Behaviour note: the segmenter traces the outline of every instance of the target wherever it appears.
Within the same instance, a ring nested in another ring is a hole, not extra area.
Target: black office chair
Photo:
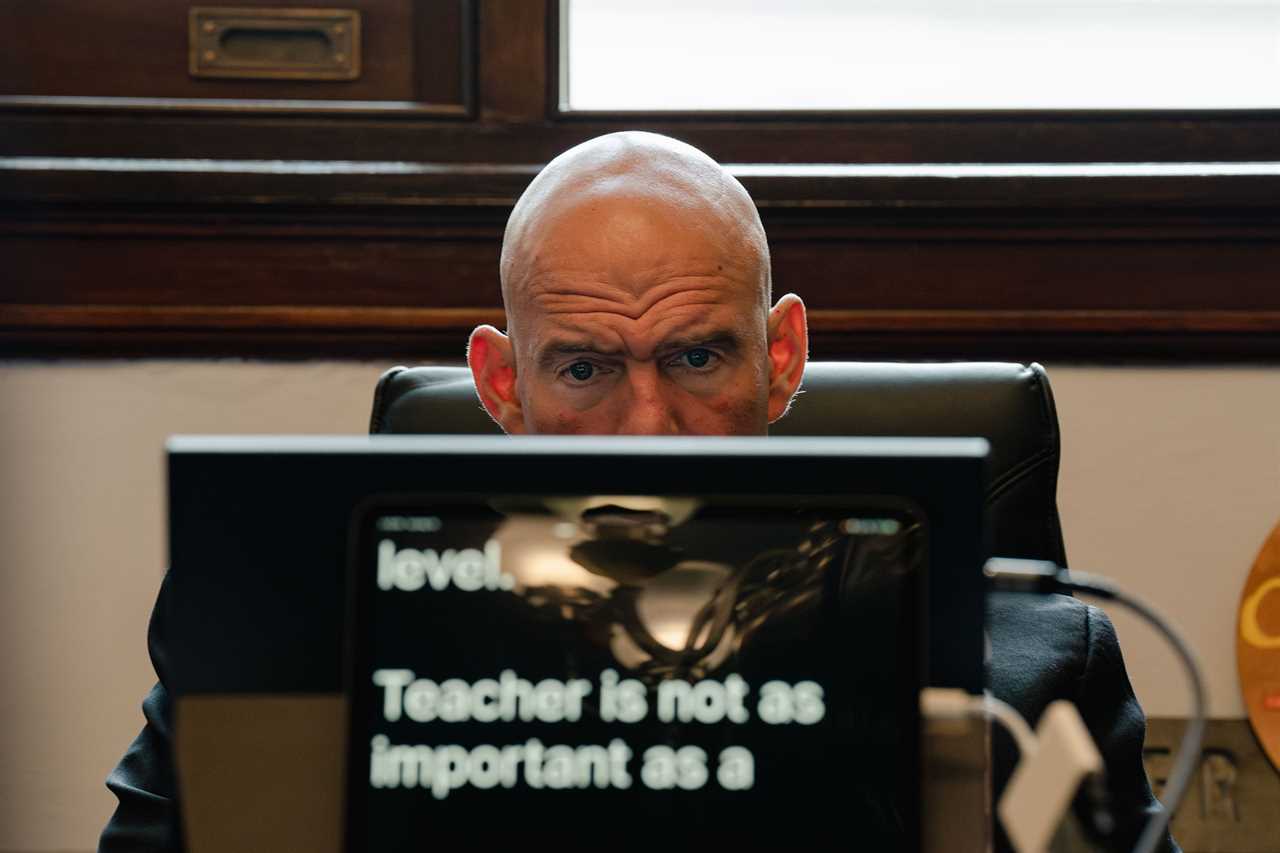
[[[770,428],[773,435],[913,436],[979,436],[991,443],[987,495],[988,541],[990,554],[1048,560],[1066,566],[1065,552],[1056,500],[1060,439],[1053,397],[1044,369],[1038,364],[990,363],[921,364],[854,362],[809,363],[800,392],[791,411]],[[381,377],[376,388],[370,430],[374,434],[468,434],[500,432],[481,406],[467,367],[395,367]]]

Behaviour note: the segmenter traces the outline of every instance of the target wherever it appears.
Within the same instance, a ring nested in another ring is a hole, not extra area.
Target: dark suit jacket
[[[1071,597],[1056,595],[1030,598],[1016,593],[995,593],[989,596],[987,620],[990,645],[988,680],[992,693],[1015,707],[1034,727],[1047,705],[1058,698],[1075,703],[1104,759],[1115,826],[1112,850],[1132,850],[1148,819],[1159,807],[1150,789],[1142,759],[1146,719],[1132,690],[1112,623],[1103,611]],[[999,732],[993,739],[993,790],[1002,791],[1018,759],[1012,739]],[[1177,851],[1177,846],[1167,837],[1164,850]]]
[[[1013,705],[1033,726],[1049,702],[1065,698],[1077,706],[1105,760],[1112,797],[1111,807],[1117,822],[1114,850],[1130,850],[1156,805],[1141,760],[1146,721],[1130,686],[1113,626],[1101,610],[1065,596],[1029,597],[999,592],[989,598],[988,623],[991,651],[988,667],[990,689],[998,697]],[[182,849],[172,747],[172,705],[165,686],[167,671],[161,606],[153,612],[149,633],[149,650],[160,680],[142,704],[146,725],[106,782],[120,802],[100,841],[100,851],[165,851]],[[993,745],[994,791],[1001,792],[1016,763],[1016,749],[1008,738],[998,734]],[[1177,850],[1170,840],[1166,849]]]

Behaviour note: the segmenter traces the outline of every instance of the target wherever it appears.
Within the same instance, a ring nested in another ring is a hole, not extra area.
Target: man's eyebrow
[[[702,347],[716,348],[732,354],[741,348],[741,339],[737,333],[730,331],[718,331],[705,334],[692,334],[666,340],[657,348],[657,352],[664,354]],[[553,367],[555,363],[566,356],[575,355],[594,355],[606,357],[616,357],[622,354],[621,350],[606,347],[590,342],[552,340],[538,350],[535,360],[538,366],[545,369]]]
[[[605,348],[590,342],[558,341],[550,341],[538,351],[536,360],[539,366],[544,367],[552,366],[555,362],[566,355],[587,354],[605,356],[617,356],[620,351]]]
[[[731,331],[718,331],[702,335],[689,335],[664,341],[659,348],[663,353],[704,347],[721,349],[730,352],[738,350],[741,346],[740,336],[736,333]]]

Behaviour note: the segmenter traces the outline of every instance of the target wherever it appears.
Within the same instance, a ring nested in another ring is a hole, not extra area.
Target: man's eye
[[[585,381],[591,378],[596,370],[590,362],[582,361],[571,364],[567,369],[568,374],[577,381]]]
[[[682,354],[682,358],[688,366],[697,369],[705,368],[715,356],[709,349],[699,347],[689,350]]]

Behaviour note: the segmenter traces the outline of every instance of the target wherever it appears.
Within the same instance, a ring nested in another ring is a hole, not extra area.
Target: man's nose
[[[679,422],[670,397],[671,389],[667,387],[657,366],[651,362],[641,362],[628,366],[626,379],[629,392],[620,421],[618,433],[626,435],[674,435],[680,432]]]

